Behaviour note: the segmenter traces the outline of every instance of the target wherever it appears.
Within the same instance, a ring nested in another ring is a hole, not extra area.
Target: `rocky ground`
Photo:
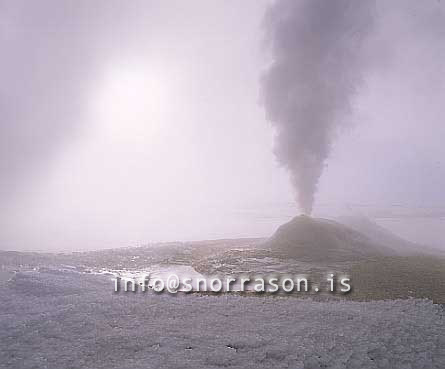
[[[264,239],[242,239],[149,245],[139,247],[66,254],[0,252],[0,368],[73,368],[109,369],[152,368],[313,368],[445,368],[445,259],[439,255],[412,255],[372,256],[350,261],[311,261],[290,256],[280,250],[264,247]],[[187,268],[205,276],[220,276],[246,274],[278,275],[303,274],[316,280],[331,272],[350,276],[353,288],[350,293],[298,294],[213,293],[159,294],[150,289],[146,292],[114,292],[108,272],[125,273],[176,267]]]

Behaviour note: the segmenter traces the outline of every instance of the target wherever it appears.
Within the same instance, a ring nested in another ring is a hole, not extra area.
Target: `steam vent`
[[[391,255],[393,251],[383,246],[376,244],[363,234],[346,226],[334,221],[320,218],[314,218],[303,214],[295,217],[291,221],[280,226],[271,238],[266,242],[265,246],[291,257],[293,257],[303,260],[323,262],[338,261],[352,261],[379,255]]]

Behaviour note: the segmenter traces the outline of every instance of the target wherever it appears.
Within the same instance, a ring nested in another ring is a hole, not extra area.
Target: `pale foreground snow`
[[[106,277],[48,272],[17,273],[11,281],[0,285],[0,368],[107,368],[256,368],[445,368],[445,325],[443,308],[425,300],[405,300],[370,302],[318,302],[290,297],[243,297],[234,295],[210,296],[120,292],[116,294],[111,293],[112,285]]]

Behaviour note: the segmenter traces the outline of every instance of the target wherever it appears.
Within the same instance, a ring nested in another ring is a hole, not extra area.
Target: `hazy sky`
[[[260,77],[273,58],[265,49],[262,22],[269,1],[40,1],[0,0],[0,166],[1,194],[0,249],[77,249],[121,246],[152,241],[267,235],[277,225],[277,221],[256,223],[249,212],[266,216],[280,206],[294,201],[295,196],[286,171],[277,164],[274,154],[274,129],[266,120],[264,107],[259,103]],[[445,3],[434,0],[412,1],[377,1],[376,22],[363,56],[367,69],[352,104],[353,109],[342,132],[336,137],[316,194],[315,209],[323,203],[403,204],[409,206],[445,206],[445,126],[443,119],[445,64]]]

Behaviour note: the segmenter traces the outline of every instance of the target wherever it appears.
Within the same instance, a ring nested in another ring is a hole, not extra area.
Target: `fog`
[[[287,170],[277,158],[276,126],[271,124],[260,92],[261,80],[275,58],[268,45],[264,18],[272,2],[256,1],[136,1],[124,4],[116,1],[77,2],[43,1],[36,3],[21,1],[0,1],[0,42],[3,50],[0,60],[0,178],[1,182],[0,249],[33,250],[73,250],[125,246],[158,241],[267,236],[282,222],[301,211]],[[445,126],[443,120],[445,43],[444,3],[433,0],[411,1],[378,1],[373,5],[373,25],[358,61],[341,60],[346,70],[359,69],[359,87],[348,98],[349,111],[329,145],[329,153],[321,163],[318,190],[314,194],[314,215],[334,216],[346,212],[359,212],[377,218],[398,220],[394,230],[411,238],[439,245],[445,244],[445,168]],[[413,234],[412,219],[421,218],[426,225]]]

